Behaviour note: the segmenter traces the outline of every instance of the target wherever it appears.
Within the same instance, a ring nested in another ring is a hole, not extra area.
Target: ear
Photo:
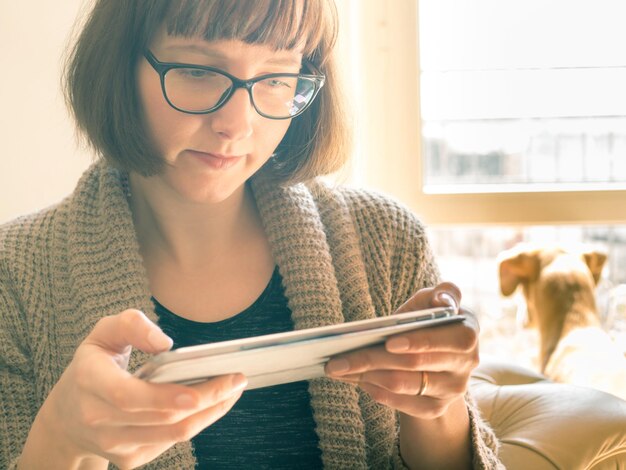
[[[520,283],[536,280],[539,274],[539,257],[537,251],[523,252],[515,249],[502,253],[499,262],[499,269],[500,289],[503,295],[510,296],[515,290]]]
[[[597,251],[591,251],[589,252],[583,253],[583,258],[589,269],[593,277],[595,284],[597,285],[600,279],[603,267],[607,259],[607,255],[605,253]]]

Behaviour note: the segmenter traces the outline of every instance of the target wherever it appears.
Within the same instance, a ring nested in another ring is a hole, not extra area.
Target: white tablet
[[[170,383],[193,384],[222,374],[241,373],[248,377],[247,389],[251,389],[325,376],[324,367],[331,356],[382,343],[390,336],[419,328],[434,326],[463,320],[465,316],[457,314],[453,308],[439,307],[364,320],[314,328],[181,348],[155,355],[134,374],[138,377],[156,383]]]

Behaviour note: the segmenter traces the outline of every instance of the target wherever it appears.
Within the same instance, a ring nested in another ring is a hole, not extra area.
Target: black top
[[[307,380],[292,383],[246,391],[228,414],[198,434],[192,441],[199,469],[240,469],[244,468],[267,469],[322,469],[321,454],[311,407]],[[244,311],[223,321],[208,323],[187,320],[172,313],[154,299],[160,327],[174,340],[174,348],[294,330],[279,272],[276,268],[269,283],[259,298]]]

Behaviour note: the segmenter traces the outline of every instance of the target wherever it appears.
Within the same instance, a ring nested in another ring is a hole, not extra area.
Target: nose
[[[212,130],[227,140],[241,140],[251,136],[253,129],[252,125],[256,112],[252,105],[249,93],[246,89],[241,88],[236,90],[225,105],[213,113],[207,115],[210,120]]]

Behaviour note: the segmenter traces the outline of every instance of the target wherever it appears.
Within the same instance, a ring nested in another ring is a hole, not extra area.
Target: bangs
[[[335,12],[328,11],[331,7],[327,2],[317,0],[181,0],[172,3],[166,21],[167,33],[174,36],[198,37],[208,41],[219,40],[240,40],[247,43],[268,45],[276,50],[290,50],[302,47],[303,56],[310,58],[315,55],[319,45],[323,42],[325,51],[331,49],[336,39],[337,29]],[[315,57],[323,62],[324,57]]]

